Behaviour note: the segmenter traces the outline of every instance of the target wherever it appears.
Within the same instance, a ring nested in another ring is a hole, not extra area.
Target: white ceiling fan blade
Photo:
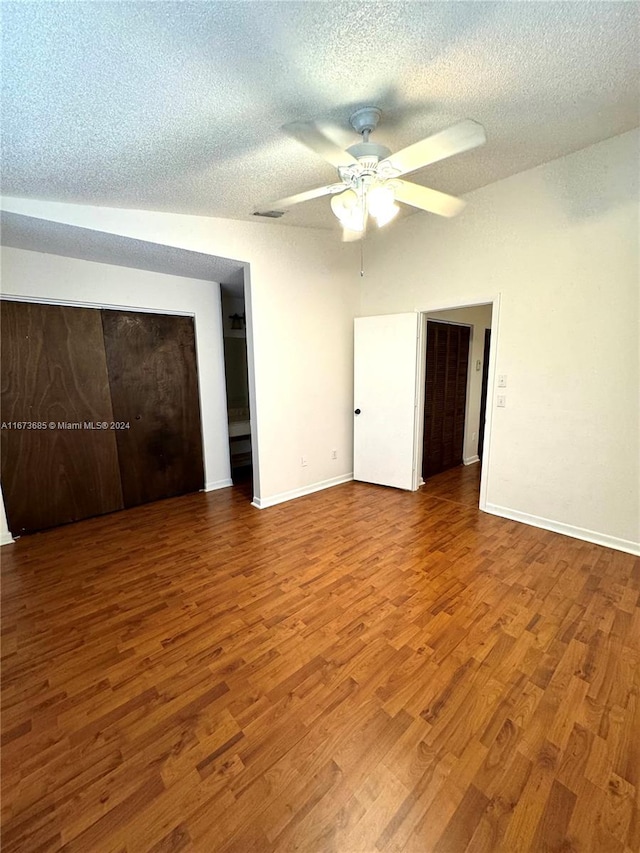
[[[486,135],[483,126],[473,120],[465,120],[403,149],[387,158],[384,162],[390,164],[401,175],[409,173],[436,162],[479,146],[486,142]]]
[[[426,211],[447,217],[455,216],[466,206],[466,202],[458,198],[414,183],[401,180],[394,180],[392,184],[395,197],[398,201]]]
[[[318,123],[312,122],[295,122],[286,125],[282,128],[286,133],[299,142],[314,151],[327,161],[336,167],[357,164],[357,160],[348,152],[342,149],[324,133]]]
[[[290,196],[262,205],[253,212],[258,213],[268,211],[274,211],[290,207],[299,203],[303,202],[341,191],[345,189],[344,184],[332,184],[306,191]]]

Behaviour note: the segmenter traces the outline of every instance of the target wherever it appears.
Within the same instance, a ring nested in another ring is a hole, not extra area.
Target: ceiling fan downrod
[[[363,171],[375,174],[379,162],[386,159],[391,153],[389,149],[384,146],[369,141],[370,133],[376,129],[381,116],[381,111],[375,107],[364,107],[353,113],[350,118],[351,125],[356,132],[361,135],[363,141],[350,146],[347,151],[360,162],[360,168],[351,166],[351,171],[361,175]],[[346,176],[350,175],[348,166],[344,171]],[[338,169],[342,177],[342,170]]]

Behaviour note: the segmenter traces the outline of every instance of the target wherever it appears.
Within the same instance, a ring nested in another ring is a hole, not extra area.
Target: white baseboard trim
[[[254,497],[252,505],[259,509],[263,509],[316,492],[354,480],[352,472],[347,474],[315,483],[296,489],[278,494],[262,499]]]
[[[15,541],[10,533],[2,533],[0,536],[0,546],[14,543]]]
[[[640,543],[615,537],[574,526],[488,503],[484,509],[488,513],[504,518],[554,532],[613,549],[640,556]]]
[[[228,478],[222,480],[214,481],[206,483],[205,484],[203,491],[208,492],[231,486],[233,485],[233,480]]]
[[[466,466],[481,462],[480,461],[478,454],[467,458],[463,458],[463,464]]]

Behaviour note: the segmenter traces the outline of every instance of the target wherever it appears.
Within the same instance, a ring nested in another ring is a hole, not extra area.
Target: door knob
[[[361,413],[361,409],[360,408],[356,408],[355,411],[355,415],[359,415]]]

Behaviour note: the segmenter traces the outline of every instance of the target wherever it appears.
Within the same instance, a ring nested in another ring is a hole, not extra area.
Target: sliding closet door
[[[2,410],[1,453],[2,483],[10,531],[15,535],[38,530],[123,508],[115,433],[110,430],[91,429],[90,424],[113,421],[100,313],[96,310],[4,301],[1,308]]]
[[[470,327],[437,322],[429,320],[427,324],[427,345],[423,461],[423,479],[463,463],[464,430],[470,334]]]
[[[202,443],[194,326],[193,318],[142,313],[102,310],[102,318],[114,420],[124,426],[116,431],[123,497],[126,507],[198,490],[204,486]]]

